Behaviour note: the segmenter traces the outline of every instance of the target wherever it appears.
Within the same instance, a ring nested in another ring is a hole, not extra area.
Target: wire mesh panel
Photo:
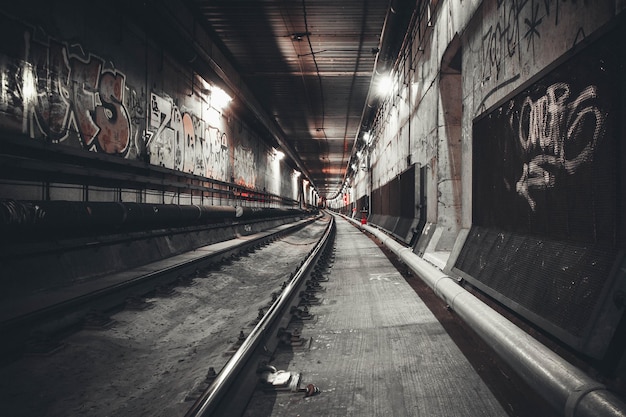
[[[571,345],[582,348],[603,308],[603,301],[612,282],[611,273],[624,238],[619,188],[625,177],[620,154],[620,140],[624,127],[619,115],[623,111],[620,94],[624,58],[618,54],[612,41],[625,30],[618,28],[529,82],[493,109],[473,122],[473,226],[455,265],[455,270],[476,286]]]
[[[411,242],[417,222],[415,200],[416,200],[415,171],[414,165],[384,185],[376,189],[372,193],[372,215],[369,221],[381,227],[407,243]]]

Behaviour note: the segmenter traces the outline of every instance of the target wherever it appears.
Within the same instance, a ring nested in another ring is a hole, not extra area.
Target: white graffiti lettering
[[[164,98],[152,93],[151,98],[149,130],[146,135],[146,147],[150,152],[150,163],[219,180],[226,181],[228,169],[228,143],[226,134],[216,128],[209,126],[202,120],[187,112],[183,112],[168,98]]]
[[[207,132],[205,149],[207,149],[205,155],[207,159],[206,166],[206,176],[227,182],[228,162],[228,150],[226,134],[221,132],[218,128],[208,126],[204,132]]]
[[[574,100],[570,100],[571,88],[567,83],[555,83],[547,88],[545,95],[534,101],[529,97],[525,98],[518,113],[512,112],[510,120],[511,126],[516,133],[523,152],[524,164],[521,176],[516,185],[516,192],[526,199],[532,211],[537,208],[533,193],[555,187],[557,174],[564,173],[573,176],[582,165],[591,163],[596,148],[604,133],[606,115],[593,103],[597,97],[597,88],[593,86],[585,87]]]
[[[250,187],[254,187],[256,183],[256,165],[254,157],[254,154],[251,149],[245,148],[242,146],[238,146],[234,152],[234,172],[235,180],[238,184]]]

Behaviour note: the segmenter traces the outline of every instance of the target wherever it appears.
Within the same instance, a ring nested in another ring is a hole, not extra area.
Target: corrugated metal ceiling
[[[284,133],[286,141],[308,172],[310,179],[322,197],[331,197],[340,191],[355,137],[358,133],[366,102],[386,17],[392,2],[375,0],[191,0],[192,8],[202,17],[215,39],[263,108]]]

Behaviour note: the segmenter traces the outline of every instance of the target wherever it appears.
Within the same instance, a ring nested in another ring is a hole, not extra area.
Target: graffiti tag
[[[103,59],[89,53],[85,53],[79,45],[66,46],[59,42],[49,38],[46,43],[32,40],[29,31],[25,33],[30,64],[26,63],[22,66],[21,79],[25,123],[23,131],[35,137],[35,125],[42,134],[54,142],[61,142],[67,139],[73,128],[77,131],[81,143],[89,150],[124,156],[128,152],[131,135],[130,118],[124,105],[125,75],[110,66],[106,66]]]
[[[572,175],[583,165],[592,162],[595,148],[604,133],[606,115],[593,103],[597,96],[597,88],[592,85],[585,88],[573,99],[570,86],[565,83],[555,83],[546,88],[546,94],[534,101],[529,97],[525,98],[518,112],[511,112],[510,124],[517,137],[522,149],[524,162],[522,173],[516,185],[516,192],[525,199],[534,212],[536,205],[533,193],[555,187],[558,174]]]
[[[254,155],[251,149],[245,148],[240,145],[235,148],[234,153],[234,170],[235,182],[241,185],[250,187],[254,187],[256,180],[256,165]]]

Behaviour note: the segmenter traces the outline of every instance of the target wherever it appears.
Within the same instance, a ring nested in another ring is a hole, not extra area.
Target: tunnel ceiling
[[[354,141],[359,131],[377,58],[387,14],[392,2],[375,0],[191,0],[190,6],[228,58],[270,119],[284,135],[282,139],[299,160],[301,166],[322,197],[332,198],[339,192],[345,176]]]

